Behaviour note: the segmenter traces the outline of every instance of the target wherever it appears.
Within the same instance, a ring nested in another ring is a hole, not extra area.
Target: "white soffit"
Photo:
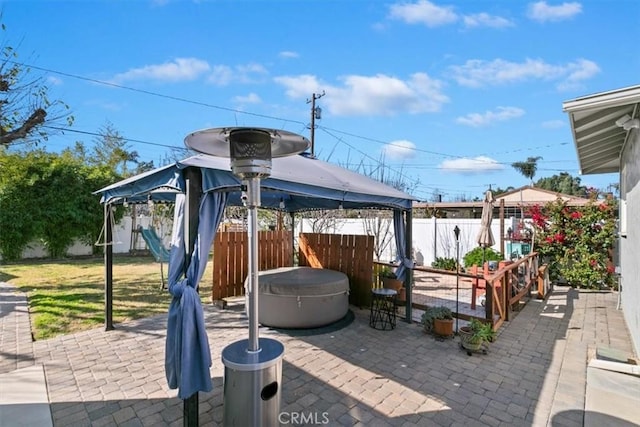
[[[637,118],[640,113],[640,85],[591,95],[564,102],[563,109],[569,116],[574,144],[577,151],[581,174],[619,173],[620,167],[620,155],[629,133],[617,125],[616,121],[625,115]]]

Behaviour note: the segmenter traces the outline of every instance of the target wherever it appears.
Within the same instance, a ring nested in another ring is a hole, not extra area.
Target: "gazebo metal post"
[[[295,255],[295,214],[294,212],[290,212],[291,226],[291,249],[292,247],[291,255],[291,265],[292,267],[294,265]]]
[[[406,314],[405,319],[407,323],[412,323],[412,291],[413,273],[413,269],[407,267],[407,273],[405,281],[405,289],[406,301],[405,312]],[[406,253],[408,257],[412,257],[412,211],[407,209],[406,214],[406,227],[405,225],[406,233],[405,231],[406,239]]]
[[[104,220],[105,240],[104,253],[105,275],[105,331],[114,330],[112,313],[113,297],[113,232],[112,228],[113,220],[113,215],[112,206],[108,203],[104,203]]]
[[[197,234],[199,219],[199,203],[202,193],[201,177],[199,169],[187,168],[184,174],[186,181],[186,195],[184,233],[186,251],[185,276],[186,274],[186,268],[193,252]],[[197,427],[199,423],[199,393],[197,392],[183,400],[183,425],[186,427]]]
[[[459,321],[459,238],[460,230],[457,224],[454,229],[454,232],[456,240],[456,334],[458,334],[459,328],[458,329]]]

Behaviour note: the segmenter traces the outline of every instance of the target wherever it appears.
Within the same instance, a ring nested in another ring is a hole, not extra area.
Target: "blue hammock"
[[[165,289],[163,267],[163,263],[169,263],[170,253],[164,246],[162,241],[153,227],[145,228],[140,227],[139,230],[146,244],[156,261],[160,263],[161,273],[161,285],[162,289]]]

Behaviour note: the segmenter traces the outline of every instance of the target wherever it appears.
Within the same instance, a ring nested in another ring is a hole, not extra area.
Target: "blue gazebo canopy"
[[[296,212],[318,209],[338,209],[341,204],[344,209],[372,208],[410,210],[415,197],[363,175],[330,163],[301,155],[273,159],[271,177],[261,180],[261,205],[265,208],[282,209],[288,212]],[[241,205],[241,180],[232,173],[229,159],[200,154],[154,170],[124,180],[97,191],[102,196],[101,203],[118,204],[126,200],[130,203],[152,200],[163,201],[174,201],[176,194],[185,193],[185,182],[182,171],[189,167],[198,168],[202,174],[202,192],[224,192],[229,193],[228,205]]]

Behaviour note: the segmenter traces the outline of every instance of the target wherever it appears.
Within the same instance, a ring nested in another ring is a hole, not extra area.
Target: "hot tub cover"
[[[259,272],[259,290],[261,294],[308,296],[329,295],[349,291],[349,283],[348,276],[344,273],[332,270],[307,267],[284,267],[280,268]]]

